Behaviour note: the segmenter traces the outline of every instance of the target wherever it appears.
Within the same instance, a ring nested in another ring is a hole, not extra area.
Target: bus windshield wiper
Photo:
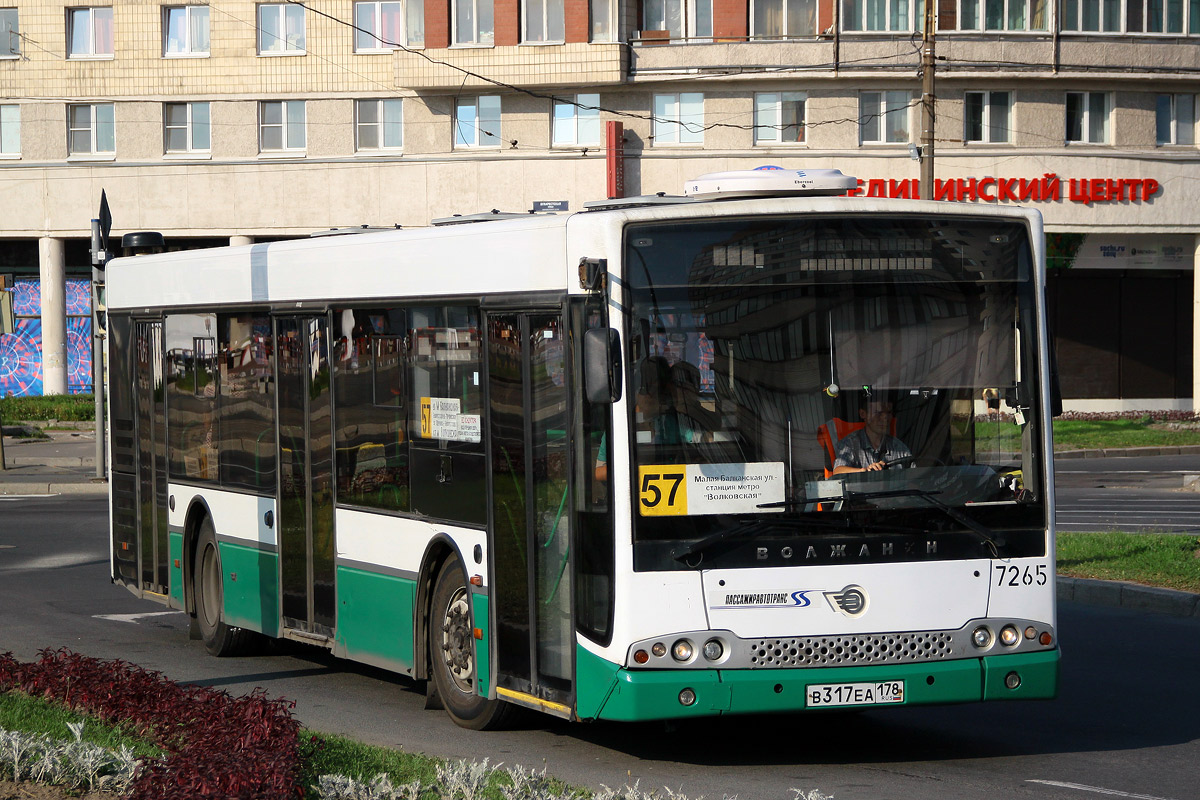
[[[844,490],[841,496],[815,498],[811,500],[789,501],[761,504],[758,508],[788,508],[807,505],[816,502],[834,502],[850,500],[865,500],[892,497],[912,496],[921,498],[967,528],[979,537],[981,543],[987,547],[993,558],[999,558],[998,547],[1005,545],[1002,538],[997,545],[993,531],[936,497],[937,492],[915,488],[907,488],[873,492],[859,492]]]

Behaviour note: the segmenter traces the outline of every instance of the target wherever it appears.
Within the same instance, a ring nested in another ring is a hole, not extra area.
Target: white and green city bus
[[[495,728],[515,705],[577,720],[634,720],[1053,697],[1058,680],[1048,344],[1045,325],[1043,231],[1037,211],[839,196],[854,182],[836,171],[770,171],[710,175],[689,183],[686,194],[595,203],[580,212],[478,221],[115,259],[107,267],[111,431],[112,577],[135,593],[189,612],[210,654],[233,655],[260,637],[294,639],[420,680],[461,726]],[[847,443],[881,407],[892,416],[869,471],[846,472]]]

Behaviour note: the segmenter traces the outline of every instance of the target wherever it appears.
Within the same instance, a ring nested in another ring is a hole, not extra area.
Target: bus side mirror
[[[588,329],[584,335],[583,350],[585,394],[588,401],[597,404],[607,404],[620,400],[622,392],[622,374],[620,340],[618,332],[614,329]]]

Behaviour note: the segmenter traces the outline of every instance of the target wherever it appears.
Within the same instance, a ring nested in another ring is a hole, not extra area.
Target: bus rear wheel
[[[196,615],[201,635],[207,651],[214,656],[234,656],[246,653],[256,641],[256,635],[252,632],[227,625],[223,618],[223,575],[214,527],[210,518],[206,517],[200,527],[195,554],[193,575]]]
[[[461,562],[453,555],[443,565],[438,575],[432,597],[429,624],[430,669],[435,689],[445,709],[456,724],[469,729],[486,730],[502,727],[511,715],[512,707],[505,702],[480,696],[469,595]]]

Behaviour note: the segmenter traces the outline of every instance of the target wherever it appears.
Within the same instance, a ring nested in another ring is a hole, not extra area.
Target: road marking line
[[[1128,798],[1136,800],[1171,800],[1171,798],[1135,793],[1130,793],[1122,791],[1073,783],[1047,780],[1027,779],[1026,783],[1030,782],[1063,788],[1075,789],[1083,791]]]
[[[175,610],[175,611],[152,612],[132,614],[93,615],[93,618],[137,624],[139,619],[169,615],[179,614],[184,612]]]

